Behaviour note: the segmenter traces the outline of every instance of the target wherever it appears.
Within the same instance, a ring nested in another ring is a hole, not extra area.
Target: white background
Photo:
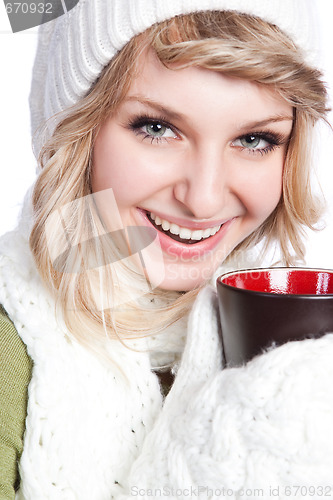
[[[34,180],[36,163],[31,148],[28,97],[30,88],[31,71],[36,47],[37,35],[37,29],[35,28],[19,33],[12,34],[3,2],[0,0],[0,43],[1,65],[0,94],[0,129],[1,163],[0,198],[0,235],[14,227],[24,194]],[[333,134],[327,126],[320,129],[320,145],[315,157],[315,161],[320,182],[328,204],[328,211],[326,217],[326,227],[322,232],[309,234],[307,264],[311,266],[333,268],[333,257],[332,253],[333,241]],[[333,0],[316,0],[319,11],[319,23],[322,36],[323,55],[321,64],[325,73],[325,79],[328,83],[331,96],[333,95],[333,60],[332,56],[333,38]],[[329,117],[333,124],[333,113]]]

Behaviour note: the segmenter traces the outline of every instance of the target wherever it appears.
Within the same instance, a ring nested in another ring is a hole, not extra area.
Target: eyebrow
[[[166,107],[159,103],[149,98],[139,95],[132,95],[125,98],[124,102],[131,101],[136,101],[142,104],[150,107],[172,120],[186,120],[186,116],[172,109],[173,108]],[[263,127],[269,124],[284,121],[293,121],[294,117],[293,115],[273,115],[275,116],[270,116],[262,120],[250,122],[242,124],[239,128],[240,131],[251,129],[255,129],[259,127]]]
[[[271,116],[259,121],[256,121],[245,123],[240,127],[240,130],[251,129],[256,129],[260,127],[263,127],[272,123],[275,123],[285,121],[293,121],[294,117],[293,115],[274,115],[276,116]]]
[[[159,103],[149,98],[147,98],[143,96],[138,95],[135,95],[131,96],[127,96],[124,101],[135,101],[139,102],[144,105],[148,106],[161,113],[169,118],[173,120],[184,120],[186,119],[185,115],[182,114],[172,109],[173,108],[166,107]]]

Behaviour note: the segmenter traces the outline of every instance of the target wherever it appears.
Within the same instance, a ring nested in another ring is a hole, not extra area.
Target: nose
[[[221,149],[210,145],[204,149],[193,151],[185,161],[184,158],[179,171],[179,177],[174,187],[174,197],[185,207],[188,214],[199,219],[208,219],[221,216],[224,208],[227,202],[229,192],[228,177],[228,168]]]

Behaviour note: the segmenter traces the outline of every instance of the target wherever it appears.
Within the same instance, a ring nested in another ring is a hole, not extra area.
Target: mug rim
[[[279,266],[279,267],[251,268],[244,269],[232,271],[219,275],[216,280],[216,284],[230,289],[236,291],[240,293],[249,293],[252,295],[256,295],[265,296],[273,298],[282,298],[286,297],[296,299],[312,299],[314,298],[322,300],[325,299],[333,298],[333,293],[321,294],[304,294],[282,293],[277,293],[239,288],[222,282],[222,278],[223,279],[229,276],[239,274],[243,274],[247,272],[259,272],[279,270],[319,272],[333,274],[333,269],[318,268],[296,267]]]

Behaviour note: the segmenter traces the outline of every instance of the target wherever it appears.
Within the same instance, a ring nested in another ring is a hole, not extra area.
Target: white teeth
[[[179,235],[180,229],[180,228],[177,224],[173,223],[171,223],[169,230],[172,234]]]
[[[154,221],[156,225],[162,226],[163,230],[168,231],[175,235],[179,235],[183,239],[190,239],[199,241],[199,240],[207,238],[216,234],[221,227],[221,225],[212,228],[208,228],[204,230],[193,230],[186,228],[181,227],[176,224],[160,218],[160,217],[150,212],[150,218]]]
[[[168,230],[170,229],[170,223],[168,221],[164,220],[162,222],[162,226],[163,230],[167,231]]]
[[[191,232],[192,234],[191,230],[190,230],[186,228],[181,228],[179,234],[180,238],[187,239],[191,239]]]
[[[203,235],[203,231],[201,230],[196,230],[192,232],[191,239],[195,240],[199,240],[202,239]]]
[[[211,235],[212,235],[216,234],[219,229],[220,228],[215,228],[217,227],[211,229]]]
[[[203,231],[203,236],[201,237],[206,238],[210,236],[211,236],[211,229],[213,228],[209,228]]]

